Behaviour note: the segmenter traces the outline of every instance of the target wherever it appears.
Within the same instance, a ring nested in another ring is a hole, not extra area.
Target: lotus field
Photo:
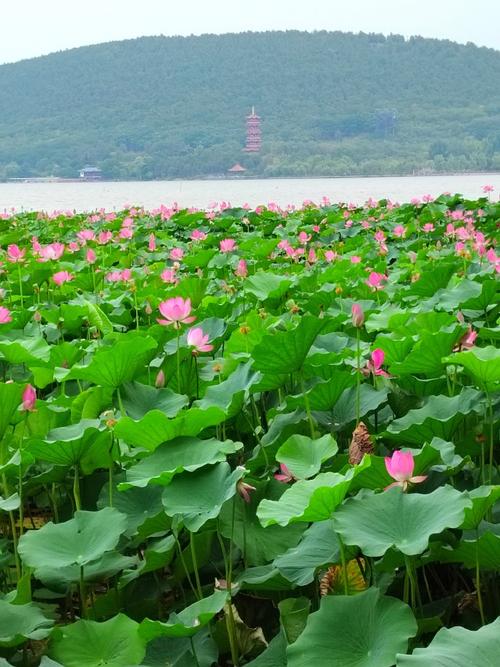
[[[370,200],[363,206],[307,202],[300,208],[215,206],[208,210],[126,208],[119,213],[6,213],[1,216],[0,397],[0,665],[90,667],[251,665],[255,667],[367,667],[416,666],[498,667],[500,651],[500,501],[498,436],[500,371],[497,243],[500,205],[485,186],[485,195],[474,201],[450,195],[398,204]]]

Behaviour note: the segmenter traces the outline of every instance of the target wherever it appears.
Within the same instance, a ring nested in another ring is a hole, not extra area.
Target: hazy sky
[[[450,39],[464,43],[471,41],[479,45],[500,49],[500,0],[0,0],[0,63],[10,62],[77,46],[147,35],[177,35],[287,29],[316,30],[320,29],[333,30],[393,33]]]

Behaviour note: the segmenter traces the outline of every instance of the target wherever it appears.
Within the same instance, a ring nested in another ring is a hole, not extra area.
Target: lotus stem
[[[80,566],[79,589],[80,602],[81,616],[82,619],[86,619],[87,617],[86,600],[86,596],[84,576],[84,566]]]
[[[304,378],[303,370],[301,371],[300,376],[301,385],[301,389],[303,397],[309,424],[311,436],[311,439],[314,439],[315,435],[314,422],[312,416],[310,405],[309,397],[305,389]]]
[[[481,621],[482,627],[486,624],[482,597],[481,586],[480,572],[479,555],[479,549],[478,545],[479,535],[477,528],[476,529],[475,557],[476,582],[476,586],[477,598]]]
[[[190,531],[190,545],[192,560],[195,579],[196,584],[199,598],[201,600],[203,596],[202,590],[197,561],[196,550],[193,533]]]
[[[349,595],[348,582],[348,576],[346,560],[345,555],[345,550],[343,542],[341,536],[337,533],[338,542],[342,568],[343,576],[344,595]]]
[[[356,361],[357,365],[356,382],[356,403],[355,407],[356,413],[356,425],[358,425],[360,421],[360,401],[361,379],[361,372],[360,335],[360,331],[358,327],[356,330]]]
[[[22,310],[24,307],[24,299],[22,281],[21,266],[19,262],[17,266],[18,268],[18,278],[20,294],[21,308]]]
[[[75,465],[74,475],[73,492],[74,499],[75,503],[75,507],[77,511],[81,510],[81,498],[80,493],[79,472],[78,465]]]

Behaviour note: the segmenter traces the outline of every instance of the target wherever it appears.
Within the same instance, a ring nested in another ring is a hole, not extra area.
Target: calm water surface
[[[319,202],[324,195],[335,201],[349,201],[360,203],[371,197],[378,198],[386,197],[398,201],[409,201],[412,197],[427,194],[436,196],[444,192],[458,192],[474,199],[482,195],[482,186],[489,183],[495,187],[493,195],[496,199],[500,190],[500,173],[491,174],[446,175],[411,177],[388,177],[309,179],[222,180],[131,182],[71,183],[0,183],[0,212],[14,208],[21,210],[43,210],[50,211],[60,209],[92,210],[102,208],[110,210],[122,208],[126,204],[142,205],[149,209],[176,202],[182,207],[192,206],[205,208],[215,201],[228,201],[235,206],[247,203],[253,206],[274,201],[283,206],[290,204],[300,205],[306,199]]]

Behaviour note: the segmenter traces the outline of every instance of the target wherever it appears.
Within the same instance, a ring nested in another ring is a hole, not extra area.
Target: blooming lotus
[[[247,264],[245,260],[241,259],[238,263],[237,267],[235,271],[235,275],[239,277],[245,278],[248,274]]]
[[[385,355],[382,349],[376,348],[371,355],[371,359],[367,363],[363,370],[364,374],[368,375],[371,373],[376,376],[382,376],[388,378],[391,376],[381,368],[384,362]]]
[[[26,249],[21,249],[15,244],[10,244],[7,249],[7,257],[8,261],[14,263],[18,263],[23,261],[26,253]]]
[[[11,322],[12,320],[11,312],[6,308],[2,306],[0,306],[0,324],[5,324]]]
[[[39,254],[43,261],[54,261],[59,259],[63,255],[65,248],[64,244],[55,242],[39,249]]]
[[[412,453],[395,450],[391,457],[385,457],[385,464],[388,474],[396,481],[386,487],[384,490],[397,486],[401,487],[405,492],[411,482],[413,484],[424,482],[428,476],[413,476],[414,466],[414,459]]]
[[[62,271],[55,273],[52,277],[52,279],[56,285],[60,286],[67,282],[71,281],[75,278],[72,274],[67,271]]]
[[[203,330],[200,327],[189,329],[187,336],[187,342],[189,346],[193,348],[193,354],[196,354],[200,352],[208,352],[213,350],[213,345],[208,343],[209,338],[209,334],[204,334]]]
[[[274,474],[274,478],[278,481],[283,483],[287,483],[295,480],[297,478],[293,474],[284,463],[280,463],[280,472]]]
[[[382,281],[387,279],[386,275],[375,272],[371,272],[367,280],[366,279],[366,284],[373,288],[375,290],[379,290],[383,289]]]
[[[177,279],[175,270],[171,269],[165,269],[160,275],[161,278],[163,282],[172,284],[176,284],[178,281]]]
[[[175,329],[180,329],[181,323],[188,324],[192,322],[197,318],[190,315],[192,307],[190,299],[185,299],[181,297],[174,297],[159,303],[159,310],[163,318],[157,318],[158,323],[164,326],[168,326],[173,325]]]
[[[237,248],[236,243],[233,239],[225,239],[220,242],[220,251],[223,253],[228,253],[233,251]]]

